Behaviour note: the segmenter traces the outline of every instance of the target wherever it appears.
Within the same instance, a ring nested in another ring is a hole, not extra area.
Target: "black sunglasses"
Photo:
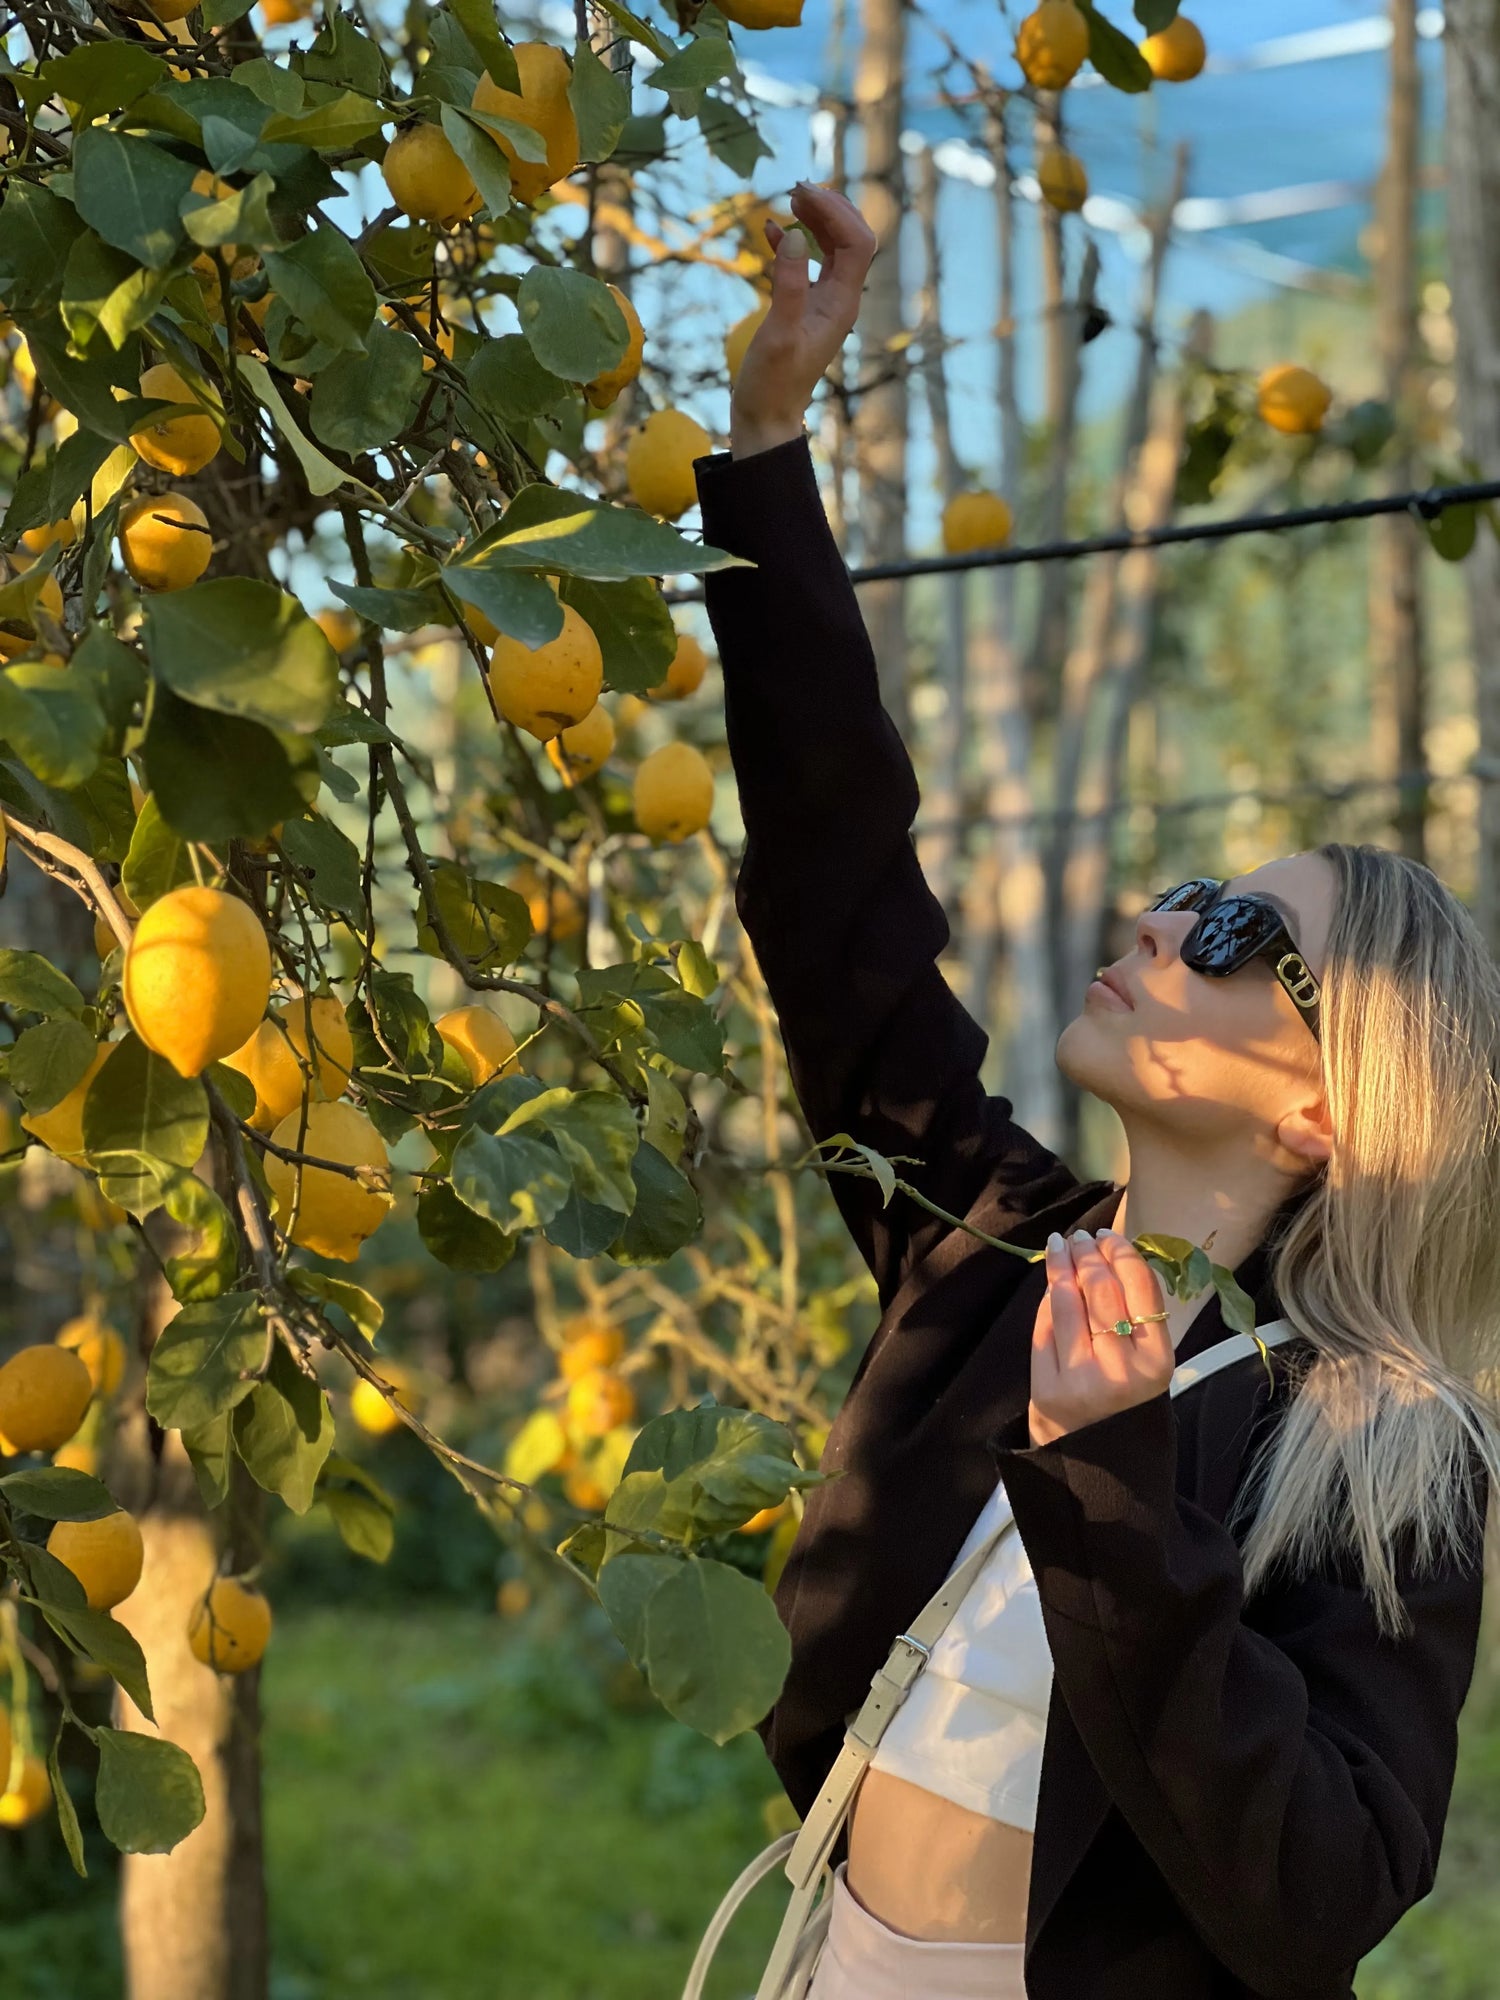
[[[1200,917],[1182,944],[1180,956],[1188,968],[1211,977],[1226,977],[1254,962],[1268,963],[1316,1038],[1319,1034],[1320,987],[1287,927],[1283,914],[1265,898],[1251,893],[1224,896],[1222,881],[1199,877],[1167,891],[1148,906],[1150,911],[1197,911]]]

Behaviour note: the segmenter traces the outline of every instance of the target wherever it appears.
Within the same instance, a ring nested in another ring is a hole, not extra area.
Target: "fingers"
[[[773,223],[768,226],[767,235],[775,228],[775,255],[771,269],[772,290],[768,320],[780,327],[790,329],[800,326],[810,285],[808,244],[800,231],[783,231]]]
[[[1098,1234],[1099,1249],[1111,1268],[1125,1300],[1127,1314],[1135,1320],[1165,1311],[1165,1302],[1160,1283],[1150,1266],[1125,1236],[1111,1229]],[[1164,1363],[1169,1373],[1176,1360],[1170,1329],[1164,1321],[1154,1320],[1149,1324],[1138,1327],[1135,1340],[1138,1357],[1159,1368]]]
[[[1059,1366],[1063,1371],[1083,1365],[1090,1360],[1092,1345],[1088,1313],[1068,1245],[1060,1234],[1054,1233],[1047,1242],[1046,1266],[1053,1341]]]
[[[851,320],[877,247],[876,236],[858,209],[846,196],[829,189],[800,182],[791,195],[793,215],[810,229],[823,254],[824,264],[819,286],[852,299]]]

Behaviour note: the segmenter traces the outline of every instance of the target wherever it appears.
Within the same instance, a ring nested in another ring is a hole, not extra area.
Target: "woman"
[[[934,965],[949,936],[908,837],[918,799],[910,762],[880,702],[867,636],[819,501],[802,425],[812,390],[852,327],[874,243],[843,198],[803,186],[792,204],[825,253],[813,283],[801,234],[775,231],[774,300],[737,379],[730,452],[699,464],[706,539],[754,562],[708,584],[747,836],[738,904],[775,999],[799,1098],[812,1129],[920,1160],[906,1171],[936,1204],[987,1232],[1046,1252],[1045,1268],[1010,1257],[864,1180],[835,1176],[833,1192],[878,1284],[883,1315],[822,1459],[841,1475],[813,1493],[776,1600],[794,1642],[791,1675],[761,1733],[793,1801],[805,1814],[888,1647],[943,1581],[987,1505],[1010,1507],[1025,1562],[956,1618],[970,1623],[943,1680],[940,1643],[921,1683],[938,1697],[877,1759],[858,1796],[813,2000],[1032,1994],[1035,2000],[1330,2000],[1351,1994],[1355,1966],[1433,1882],[1477,1641],[1485,1517],[1500,1435],[1483,1383],[1499,1345],[1500,984],[1472,923],[1426,869],[1378,851],[1335,846],[1266,864],[1230,885],[1188,884],[1139,918],[1134,948],[1090,988],[1056,1051],[1063,1072],[1117,1109],[1129,1143],[1129,1184],[1082,1183],[980,1087],[985,1040]],[[1127,1240],[1155,1230],[1207,1244],[1253,1298],[1260,1323],[1287,1319],[1295,1338],[1170,1400],[1171,1370],[1226,1338],[1217,1297],[1167,1301]]]

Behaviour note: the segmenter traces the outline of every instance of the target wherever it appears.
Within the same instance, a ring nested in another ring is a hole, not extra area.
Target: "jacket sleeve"
[[[935,962],[950,940],[946,916],[923,877],[910,835],[919,797],[911,760],[880,699],[875,661],[850,578],[828,526],[805,437],[740,461],[721,455],[697,462],[705,539],[757,565],[712,573],[706,600],[723,664],[727,734],[746,832],[736,903],[776,1006],[794,1087],[815,1139],[845,1132],[882,1153],[917,1156],[900,1171],[941,1207],[964,1216],[985,1189],[1015,1188],[1020,1213],[1035,1212],[1077,1184],[1056,1157],[1013,1123],[1009,1101],[988,1098],[979,1081],[988,1038],[954,996]],[[830,1178],[840,1208],[887,1304],[903,1277],[946,1227],[899,1194],[886,1210],[873,1183],[836,1174]]]
[[[1458,1721],[1477,1650],[1482,1583],[1481,1535],[1463,1567],[1399,1576],[1411,1630],[1397,1641],[1377,1631],[1372,1607],[1346,1564],[1279,1585],[1245,1606],[1238,1546],[1226,1529],[1175,1491],[1176,1416],[1165,1394],[1040,1447],[998,1451],[1002,1476],[1037,1580],[1059,1691],[1112,1800],[1147,1850],[1187,1917],[1226,1968],[1267,2000],[1328,1993],[1432,1886],[1455,1767]]]

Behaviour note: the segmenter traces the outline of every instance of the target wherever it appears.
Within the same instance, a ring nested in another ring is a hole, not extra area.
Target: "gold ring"
[[[1153,1323],[1166,1323],[1169,1317],[1168,1313],[1164,1310],[1132,1319],[1131,1324],[1135,1326],[1140,1326]]]
[[[1121,1318],[1113,1323],[1109,1330],[1122,1338],[1133,1338],[1136,1330],[1136,1323],[1128,1318]]]

